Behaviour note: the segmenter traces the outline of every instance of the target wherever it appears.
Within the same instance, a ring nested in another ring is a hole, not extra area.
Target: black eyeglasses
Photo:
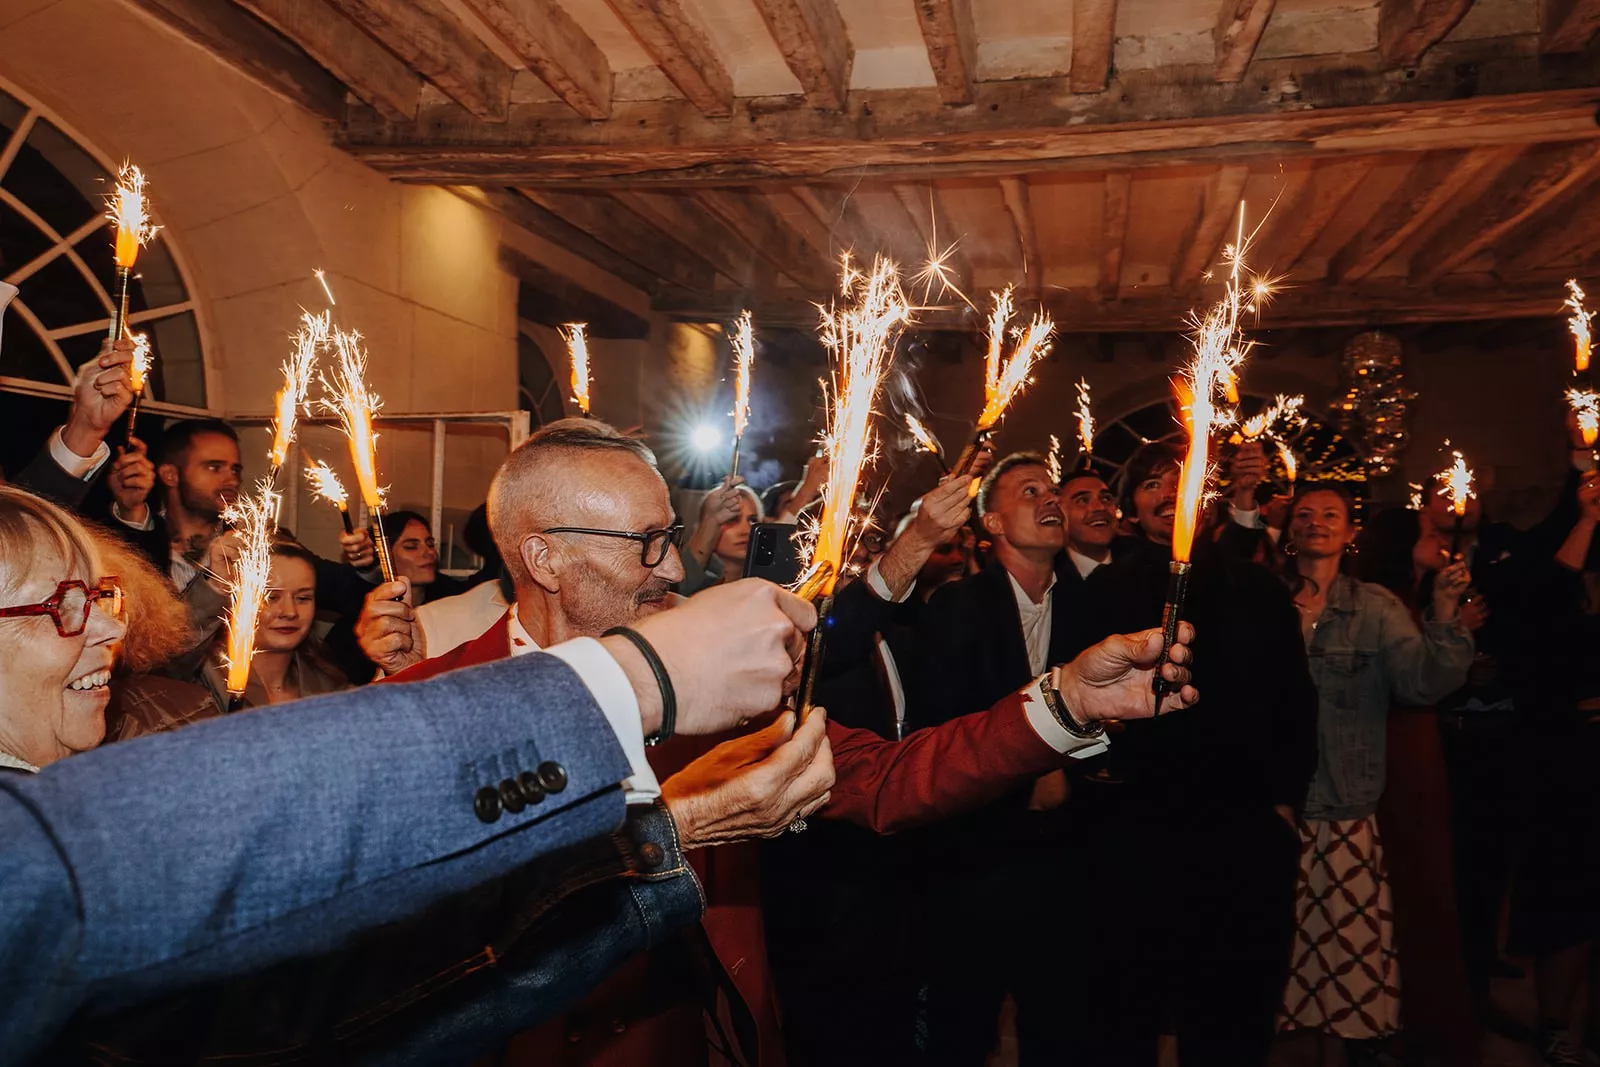
[[[72,637],[81,634],[86,628],[91,608],[100,605],[113,619],[121,619],[123,612],[123,592],[117,576],[103,577],[93,588],[80,580],[74,579],[60,582],[54,594],[46,600],[39,603],[0,608],[0,618],[48,615],[53,621],[60,637]]]
[[[670,547],[681,547],[684,534],[684,526],[680,524],[668,528],[638,532],[590,528],[568,527],[551,528],[542,532],[548,534],[565,533],[620,538],[639,542],[641,547],[641,564],[648,569],[653,569],[663,562]]]

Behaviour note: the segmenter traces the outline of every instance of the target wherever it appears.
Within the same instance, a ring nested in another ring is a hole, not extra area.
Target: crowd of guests
[[[630,801],[659,795],[677,867],[653,838],[637,848],[635,871],[692,869],[704,918],[565,998],[544,994],[575,954],[528,965],[541,1010],[494,1052],[501,1064],[985,1064],[1006,1033],[1022,1065],[1264,1065],[1281,1035],[1311,1032],[1356,1063],[1475,1064],[1484,1027],[1514,1028],[1490,998],[1490,981],[1531,960],[1540,1014],[1528,1035],[1550,1067],[1597,1062],[1579,1022],[1600,901],[1600,676],[1582,651],[1600,630],[1600,473],[1572,427],[1572,474],[1549,517],[1527,532],[1489,522],[1475,499],[1460,518],[1428,484],[1418,509],[1364,507],[1335,482],[1276,492],[1259,443],[1233,448],[1194,555],[1172,715],[1130,708],[1073,715],[1050,682],[1060,664],[1079,664],[1077,696],[1103,686],[1109,708],[1126,676],[1102,651],[1163,621],[1181,455],[1164,443],[1145,444],[1111,484],[1089,465],[1054,480],[1042,454],[981,451],[972,473],[947,476],[857,547],[831,619],[817,716],[776,718],[733,740],[680,738],[655,747],[627,787]],[[509,455],[466,533],[485,566],[466,579],[444,574],[426,518],[395,511],[382,524],[396,578],[385,583],[366,530],[341,537],[341,559],[324,559],[279,530],[244,697],[227,693],[220,627],[237,539],[222,518],[244,470],[236,432],[222,420],[182,420],[112,453],[105,440],[126,406],[127,345],[115,345],[81,371],[69,419],[0,495],[0,767],[25,774],[97,747],[358,686],[405,684],[594,637],[740,579],[757,523],[804,521],[821,493],[820,460],[764,496],[729,478],[690,507],[674,501],[647,445],[591,419],[550,424]],[[449,1001],[451,983],[548,932],[548,877],[532,875],[458,898],[314,958],[78,1022],[58,1054],[100,1063],[341,1057],[342,1042],[393,1041],[455,1063],[470,1045]],[[476,815],[489,824],[563,792],[566,772],[548,761],[476,793]],[[729,804],[728,782],[759,766],[772,802]],[[784,762],[771,755],[791,738],[804,751]]]

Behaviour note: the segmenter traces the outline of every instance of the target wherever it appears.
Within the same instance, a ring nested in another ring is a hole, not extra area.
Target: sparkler
[[[1293,493],[1296,482],[1298,461],[1292,449],[1285,442],[1277,441],[1278,447],[1287,478],[1289,493]]]
[[[908,429],[920,449],[932,454],[938,462],[945,474],[950,474],[950,468],[944,459],[937,441],[922,423],[912,414],[906,413],[904,417]]]
[[[1095,432],[1095,423],[1092,412],[1090,387],[1085,378],[1080,380],[1077,384],[1077,404],[1076,415],[1080,448],[1083,456],[1083,467],[1088,468],[1092,457]]]
[[[1231,413],[1218,409],[1217,396],[1226,396],[1251,345],[1240,339],[1240,318],[1249,306],[1247,294],[1254,291],[1254,281],[1247,289],[1244,274],[1248,243],[1244,229],[1244,206],[1241,201],[1236,240],[1223,251],[1230,268],[1225,294],[1203,317],[1194,322],[1194,357],[1174,384],[1188,434],[1188,448],[1181,467],[1173,533],[1169,581],[1163,615],[1163,653],[1153,681],[1157,710],[1166,691],[1161,669],[1176,638],[1180,614],[1184,607],[1192,561],[1192,550],[1210,468],[1211,434]]]
[[[329,465],[322,461],[307,464],[307,473],[314,497],[334,504],[340,513],[346,534],[355,532],[348,508],[348,494],[337,475]]]
[[[365,380],[366,358],[359,334],[332,328],[331,341],[337,359],[332,379],[319,375],[324,390],[332,397],[322,399],[324,407],[339,417],[347,438],[359,492],[368,511],[372,537],[380,569],[386,582],[394,582],[394,571],[388,545],[382,530],[384,490],[378,483],[375,436],[372,425],[373,417],[382,405],[380,399],[370,391]]]
[[[321,285],[327,297],[330,306],[335,306],[336,302],[326,278],[326,272],[322,269],[318,268],[313,270],[313,275]]]
[[[571,387],[574,401],[584,417],[590,417],[590,367],[586,333],[587,323],[571,323],[564,328],[563,334],[568,346],[571,368]]]
[[[1572,388],[1567,391],[1566,397],[1575,415],[1585,446],[1593,446],[1600,435],[1600,393],[1593,390]]]
[[[240,497],[224,511],[222,518],[242,540],[241,549],[232,566],[226,647],[226,688],[230,696],[230,710],[235,710],[247,688],[259,614],[267,592],[271,559],[270,548],[278,505],[278,497],[270,481],[263,480],[256,485],[254,495]]]
[[[315,368],[319,350],[328,344],[331,331],[331,312],[326,311],[319,315],[303,312],[300,326],[294,336],[293,349],[289,357],[281,366],[285,383],[275,397],[272,441],[269,451],[270,477],[275,484],[278,471],[286,460],[289,447],[295,439],[297,422],[301,410],[306,407],[312,374]]]
[[[1060,486],[1063,476],[1063,470],[1061,460],[1061,443],[1059,437],[1051,433],[1050,438],[1050,447],[1047,457],[1047,471],[1052,485]]]
[[[131,270],[135,266],[140,249],[152,239],[160,228],[150,222],[145,191],[145,177],[139,167],[126,162],[119,172],[114,194],[106,200],[107,219],[115,225],[114,256],[119,294],[107,337],[114,342],[121,337],[126,327]]]
[[[1458,450],[1452,450],[1453,461],[1450,466],[1435,476],[1439,484],[1437,495],[1450,497],[1451,509],[1455,517],[1452,536],[1451,551],[1452,560],[1459,557],[1463,530],[1463,523],[1468,501],[1476,497],[1473,472],[1467,465],[1462,453]],[[1444,444],[1450,446],[1448,439]]]
[[[993,295],[994,305],[988,321],[988,348],[985,361],[985,404],[978,418],[972,442],[963,451],[952,469],[964,473],[971,467],[979,449],[1003,417],[1009,405],[1031,380],[1031,372],[1038,360],[1049,350],[1055,324],[1042,312],[1038,312],[1026,328],[1016,332],[1016,346],[1008,357],[1003,354],[1007,328],[1015,312],[1012,287]]]
[[[738,320],[731,341],[735,359],[734,441],[729,476],[730,481],[738,472],[740,448],[749,417],[750,378],[754,355],[753,329],[751,313],[745,309]]]
[[[1584,374],[1589,370],[1591,351],[1591,332],[1590,323],[1596,312],[1586,311],[1584,303],[1586,295],[1575,279],[1569,279],[1566,284],[1569,295],[1563,306],[1572,311],[1569,321],[1569,329],[1575,340],[1575,373]]]
[[[809,566],[795,591],[818,605],[818,625],[810,635],[797,705],[802,715],[810,708],[823,654],[823,640],[834,588],[860,525],[853,520],[853,507],[862,470],[875,448],[871,422],[875,398],[900,331],[912,315],[893,262],[878,257],[869,276],[854,270],[847,255],[843,261],[843,293],[848,303],[823,309],[820,336],[833,361],[831,381],[826,388],[826,428],[822,441],[828,464],[822,495],[822,509],[814,531],[810,531]]]
[[[129,368],[129,384],[133,395],[128,411],[126,442],[131,448],[135,435],[135,424],[141,399],[152,364],[152,349],[148,334],[130,334],[129,337],[133,344],[133,353]]]

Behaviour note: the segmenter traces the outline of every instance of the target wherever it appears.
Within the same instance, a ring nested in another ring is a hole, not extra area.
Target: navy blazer
[[[0,772],[0,1047],[18,1063],[40,1050],[79,1006],[92,1002],[101,1010],[338,947],[362,930],[394,920],[565,847],[615,829],[625,816],[621,783],[632,771],[609,725],[575,672],[554,656],[532,655],[409,685],[374,687],[218,719],[104,748],[51,765],[37,775]],[[475,814],[475,794],[547,761],[560,762],[568,784],[543,802],[485,823]]]

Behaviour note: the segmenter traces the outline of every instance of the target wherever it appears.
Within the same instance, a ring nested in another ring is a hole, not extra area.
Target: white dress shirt
[[[515,604],[510,610],[509,637],[512,658],[541,651],[565,661],[578,675],[608,721],[632,767],[633,775],[623,783],[628,804],[648,803],[660,796],[660,786],[646,758],[639,705],[632,686],[622,668],[596,639],[576,638],[542,651],[519,621]]]
[[[110,449],[103,440],[98,443],[93,453],[88,457],[79,456],[65,445],[63,433],[65,427],[57,427],[48,440],[48,450],[53,461],[70,476],[80,480],[87,481],[93,477],[110,456]]]
[[[1035,604],[1014,576],[1007,572],[1017,606],[1023,636],[1027,650],[1030,672],[1035,675],[1041,674],[1047,666],[1052,624],[1053,592],[1056,581],[1053,573],[1040,603]]]
[[[1104,565],[1109,561],[1099,561],[1087,556],[1068,546],[1067,550],[1069,558],[1082,578],[1088,578],[1093,571]]]
[[[481,636],[497,622],[510,606],[503,595],[498,581],[489,580],[471,588],[467,592],[426,602],[415,609],[415,620],[423,635],[423,648],[429,658],[437,657]]]

